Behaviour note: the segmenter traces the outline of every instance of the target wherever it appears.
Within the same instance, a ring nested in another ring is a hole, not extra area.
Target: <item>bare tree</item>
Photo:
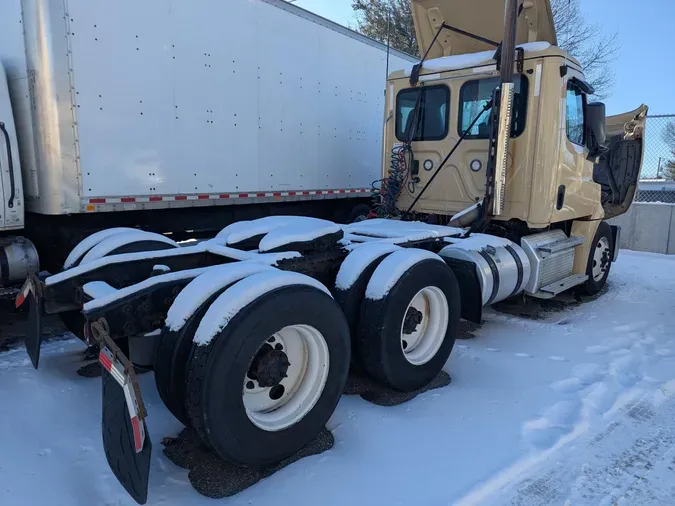
[[[600,101],[610,95],[615,81],[611,66],[618,54],[618,33],[605,33],[599,23],[590,23],[584,16],[580,8],[580,0],[551,0],[553,16],[557,31],[559,46],[579,60],[589,81],[596,90],[596,96]],[[366,35],[383,42],[390,40],[392,47],[415,56],[419,55],[412,16],[410,0],[353,0],[352,4],[357,20],[357,29]]]
[[[392,47],[414,56],[420,56],[414,26],[410,0],[353,0],[352,6],[357,18],[357,29],[363,34],[385,43],[389,40]]]
[[[586,77],[595,89],[597,98],[601,100],[611,95],[615,77],[611,67],[617,56],[619,47],[618,42],[618,36],[616,32],[609,34],[603,31],[600,23],[589,23],[584,16],[580,8],[580,0],[551,0],[551,6],[558,39],[558,45],[580,61]]]

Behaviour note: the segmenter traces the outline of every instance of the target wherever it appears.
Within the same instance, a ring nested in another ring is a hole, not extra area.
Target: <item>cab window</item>
[[[500,84],[499,78],[488,78],[466,82],[460,90],[460,102],[458,131],[460,135],[467,130],[492,97],[493,92]],[[527,107],[529,83],[526,77],[517,74],[514,78],[514,110],[511,136],[515,138],[522,134],[525,128],[525,123],[527,112]],[[481,113],[480,118],[466,136],[467,139],[489,139],[489,126],[490,110]]]
[[[583,146],[585,143],[585,105],[586,99],[584,94],[578,86],[573,81],[569,81],[567,86],[566,105],[566,130],[568,138],[572,143]]]
[[[444,139],[448,133],[450,92],[448,86],[439,85],[402,90],[397,96],[396,111],[396,137],[400,142],[417,141],[432,141]],[[414,112],[419,101],[419,111]]]

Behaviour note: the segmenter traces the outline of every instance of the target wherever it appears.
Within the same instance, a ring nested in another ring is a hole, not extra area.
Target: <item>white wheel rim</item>
[[[412,300],[404,314],[401,329],[401,348],[407,361],[416,366],[428,363],[436,354],[444,341],[449,323],[449,309],[447,300],[442,290],[438,287],[430,286],[419,291]],[[406,334],[405,323],[411,308],[421,313],[421,321],[411,333],[409,328]]]
[[[266,431],[273,432],[285,429],[297,423],[309,413],[319,400],[324,389],[329,371],[329,353],[327,344],[322,334],[316,328],[306,325],[293,325],[282,329],[273,335],[266,343],[283,351],[287,356],[290,363],[285,378],[275,387],[261,387],[258,382],[245,375],[243,387],[243,402],[248,418],[258,427]],[[276,399],[280,392],[279,385],[283,387],[283,393]]]
[[[594,281],[600,281],[605,274],[609,261],[609,256],[605,257],[605,255],[610,255],[610,247],[608,239],[605,237],[601,237],[596,246],[593,256],[593,264],[592,273]],[[603,259],[605,259],[605,265],[603,265]]]

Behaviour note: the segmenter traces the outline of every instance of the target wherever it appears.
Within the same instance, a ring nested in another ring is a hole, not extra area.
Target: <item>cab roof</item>
[[[485,51],[440,57],[425,61],[420,72],[420,76],[448,72],[452,72],[486,66],[496,65],[496,60],[494,60],[495,49]],[[526,60],[548,56],[559,56],[567,59],[569,63],[581,69],[581,67],[578,61],[566,52],[546,41],[540,41],[522,44],[518,46],[524,50]],[[410,77],[413,66],[413,63],[405,68],[392,72],[389,77],[390,80]]]

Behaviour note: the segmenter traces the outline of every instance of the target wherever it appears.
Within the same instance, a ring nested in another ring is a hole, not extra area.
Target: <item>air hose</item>
[[[399,212],[396,206],[397,201],[409,175],[409,168],[412,164],[414,155],[409,143],[395,145],[392,149],[390,157],[390,165],[386,177],[382,180],[378,180],[373,184],[371,217],[387,217],[396,216]],[[380,188],[376,187],[376,183],[380,183]]]

